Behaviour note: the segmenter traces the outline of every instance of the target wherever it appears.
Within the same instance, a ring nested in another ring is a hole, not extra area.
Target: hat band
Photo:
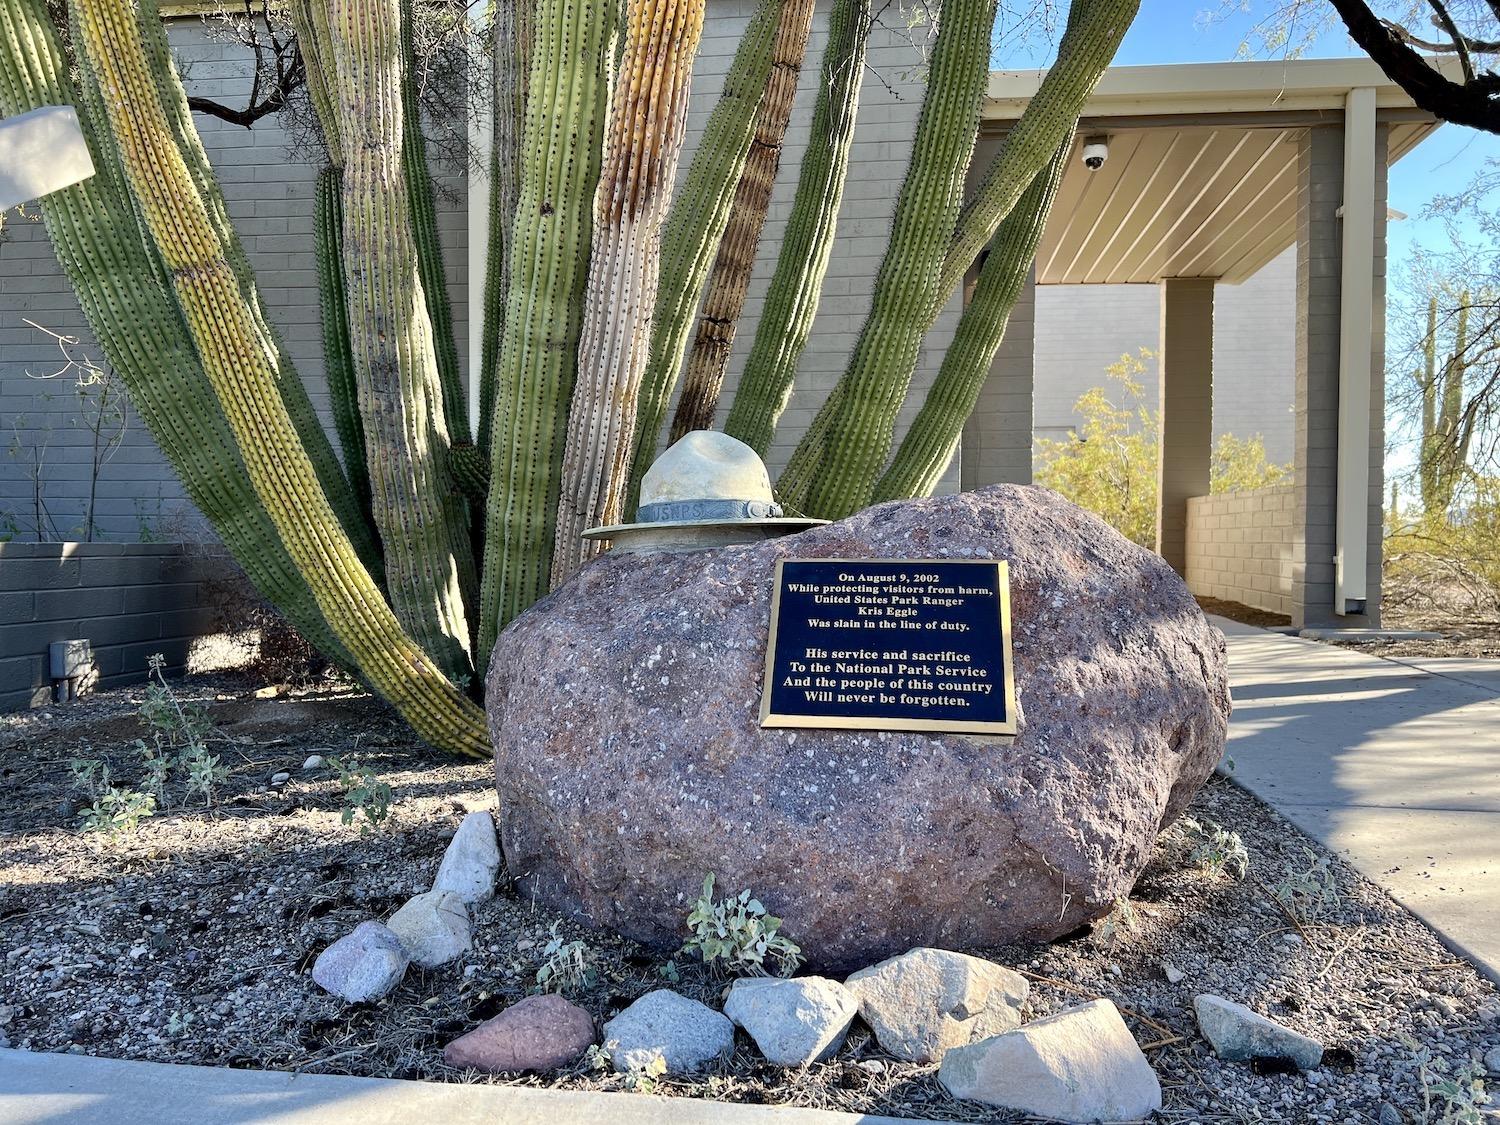
[[[723,520],[728,521],[779,518],[784,514],[781,506],[775,503],[755,500],[703,499],[693,500],[663,501],[639,505],[637,521],[643,523],[674,523]]]

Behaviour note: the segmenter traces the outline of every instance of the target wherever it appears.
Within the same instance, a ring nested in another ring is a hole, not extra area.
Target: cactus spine
[[[1002,223],[981,268],[974,292],[960,319],[952,341],[922,407],[899,446],[893,462],[876,484],[873,497],[875,502],[930,494],[950,462],[1003,337],[1011,310],[1024,287],[1072,144],[1072,132]]]
[[[124,171],[144,223],[170,273],[181,315],[227,420],[255,492],[338,642],[376,689],[400,710],[420,735],[436,745],[481,756],[487,745],[482,713],[444,678],[437,667],[403,631],[340,525],[278,391],[276,367],[183,158],[152,83],[146,53],[128,0],[77,0],[82,48],[109,97],[106,107]]]
[[[625,507],[626,514],[635,510],[641,477],[654,459],[658,437],[675,383],[704,282],[724,231],[755,132],[757,110],[769,77],[781,6],[788,0],[761,0],[731,63],[720,99],[711,113],[662,237],[660,285],[652,323],[650,353],[638,400],[634,452]]]
[[[662,225],[670,199],[685,129],[691,70],[703,24],[705,0],[630,0],[626,8],[625,45],[612,105],[601,174],[594,196],[593,245],[578,356],[579,377],[570,408],[551,569],[551,584],[556,587],[601,548],[580,538],[585,528],[619,521],[635,432],[635,403],[645,366],[658,280]]]
[[[803,157],[793,206],[752,345],[724,429],[765,456],[792,389],[798,362],[810,334],[834,241],[853,137],[871,19],[870,0],[836,0],[831,13],[808,149]]]
[[[770,76],[759,107],[754,139],[738,186],[731,214],[710,274],[670,434],[673,442],[692,430],[712,428],[727,365],[746,298],[767,213],[780,165],[783,142],[791,114],[807,46],[814,0],[786,0],[779,17]]]
[[[897,202],[891,238],[877,277],[872,305],[845,373],[819,415],[828,440],[800,443],[780,481],[781,494],[793,508],[829,518],[845,517],[868,503],[876,478],[889,453],[895,424],[936,299],[938,277],[961,205],[964,180],[977,135],[980,102],[988,77],[989,36],[996,10],[995,0],[951,0],[942,7],[927,91],[915,135],[908,171]]]
[[[488,499],[478,667],[483,667],[500,628],[547,591],[568,409],[575,377],[592,209],[608,92],[616,5],[575,0],[539,0],[521,163],[521,179],[509,253],[506,312],[497,375],[491,446],[491,486]]]
[[[330,46],[338,77],[336,108],[346,161],[342,177],[343,230],[342,245],[353,358],[366,441],[374,517],[385,549],[387,585],[395,617],[454,681],[472,671],[465,600],[474,594],[475,578],[463,502],[448,465],[449,442],[432,331],[418,266],[403,147],[410,133],[403,126],[401,7],[397,0],[332,0]]]

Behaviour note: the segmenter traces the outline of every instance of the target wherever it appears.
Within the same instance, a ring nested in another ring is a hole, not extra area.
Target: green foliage
[[[1500,614],[1500,478],[1469,473],[1459,492],[1459,502],[1446,509],[1427,509],[1404,517],[1394,504],[1388,513],[1384,554],[1385,580],[1384,600],[1388,609],[1414,612],[1427,621],[1491,619]]]
[[[1301,850],[1303,854],[1303,865],[1292,870],[1270,890],[1272,894],[1291,917],[1302,923],[1314,922],[1337,909],[1340,902],[1340,895],[1329,857],[1304,846]]]
[[[696,953],[703,963],[739,975],[770,975],[769,969],[774,967],[776,975],[790,976],[802,962],[801,948],[781,934],[782,919],[767,913],[765,907],[746,889],[721,901],[713,898],[715,876],[710,872],[705,879],[701,895],[688,915],[687,924],[693,935],[683,946],[683,952]]]
[[[591,951],[583,940],[564,941],[558,933],[558,923],[554,922],[550,931],[550,939],[542,951],[543,960],[535,975],[536,987],[543,993],[556,992],[564,994],[582,989],[590,982],[593,976]]]
[[[1155,544],[1160,423],[1159,412],[1145,402],[1141,380],[1154,353],[1144,348],[1136,355],[1126,354],[1105,370],[1113,384],[1091,388],[1073,404],[1083,422],[1063,439],[1040,438],[1036,444],[1036,483],[1054,490],[1093,513],[1137,543],[1151,548]],[[1219,438],[1212,455],[1210,491],[1216,493],[1269,487],[1289,481],[1291,466],[1269,463],[1261,435],[1242,439],[1226,433]]]
[[[82,832],[99,834],[112,837],[122,833],[134,833],[142,820],[153,815],[157,809],[156,799],[151,793],[114,785],[107,763],[96,759],[70,759],[69,766],[76,787],[84,789],[93,802],[78,815]]]
[[[325,762],[334,772],[343,794],[342,823],[347,826],[352,825],[359,816],[364,818],[360,825],[360,835],[366,835],[389,817],[392,793],[390,785],[377,777],[371,769],[338,756],[329,756]]]
[[[1250,858],[1242,839],[1238,833],[1226,829],[1212,821],[1201,822],[1191,817],[1182,817],[1176,826],[1190,844],[1189,861],[1212,872],[1226,874],[1237,880],[1243,880],[1248,873]]]
[[[1416,1079],[1422,1094],[1420,1125],[1481,1125],[1492,1116],[1484,1110],[1493,1103],[1486,1089],[1484,1068],[1471,1059],[1458,1065],[1434,1053],[1429,1046],[1402,1035],[1402,1042],[1412,1053],[1411,1067],[1416,1069]]]

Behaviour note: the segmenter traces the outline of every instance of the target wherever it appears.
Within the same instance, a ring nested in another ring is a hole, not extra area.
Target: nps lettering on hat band
[[[637,519],[643,523],[670,523],[703,521],[780,518],[784,511],[778,503],[757,500],[702,499],[653,502],[639,506]]]

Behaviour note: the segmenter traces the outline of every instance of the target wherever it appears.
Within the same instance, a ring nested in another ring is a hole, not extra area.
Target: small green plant
[[[666,1060],[660,1055],[656,1055],[645,1064],[631,1067],[624,1077],[624,1087],[637,1093],[648,1094],[656,1092],[660,1078],[666,1074]]]
[[[594,1044],[590,1045],[584,1055],[584,1065],[590,1070],[598,1072],[606,1072],[610,1070],[612,1065],[612,1057],[610,1047],[618,1045],[616,1040],[612,1040],[606,1045]]]
[[[543,961],[535,976],[537,987],[543,992],[567,993],[583,988],[592,979],[591,956],[588,946],[582,940],[564,941],[558,933],[558,923],[554,922],[551,928],[549,941],[542,951]]]
[[[1315,921],[1336,908],[1340,900],[1336,877],[1332,871],[1330,857],[1325,854],[1319,854],[1304,846],[1302,850],[1306,865],[1292,871],[1269,890],[1292,918],[1302,923]]]
[[[1177,824],[1191,844],[1188,860],[1200,867],[1215,873],[1226,874],[1237,880],[1243,880],[1248,873],[1250,857],[1240,835],[1211,821],[1202,822],[1185,816]]]
[[[139,708],[139,716],[149,729],[151,740],[136,739],[134,745],[142,763],[144,773],[140,788],[153,796],[160,805],[168,804],[168,783],[174,772],[183,777],[183,802],[202,796],[204,807],[213,806],[216,790],[228,780],[229,771],[207,745],[211,739],[221,738],[203,702],[181,700],[164,678],[165,657],[154,653],[148,660],[149,673],[146,696]]]
[[[1491,1116],[1484,1111],[1493,1102],[1487,1093],[1483,1068],[1471,1060],[1456,1067],[1444,1058],[1434,1055],[1430,1048],[1402,1035],[1402,1042],[1412,1053],[1423,1100],[1419,1125],[1481,1125]]]
[[[1123,937],[1135,931],[1140,921],[1139,913],[1133,903],[1126,896],[1117,899],[1112,910],[1100,924],[1095,932],[1100,941],[1112,947],[1118,944]]]
[[[781,934],[782,919],[769,914],[748,889],[721,901],[713,898],[715,876],[710,872],[705,879],[701,894],[686,919],[692,935],[683,947],[683,953],[696,953],[704,964],[741,975],[771,975],[769,970],[773,965],[777,975],[790,976],[802,962],[800,947]]]
[[[333,770],[343,793],[342,824],[352,825],[359,816],[365,818],[359,827],[362,836],[388,819],[393,792],[389,784],[379,779],[369,767],[345,761],[341,756],[328,756],[326,765]]]
[[[153,815],[157,808],[157,800],[154,794],[114,785],[108,765],[100,759],[72,758],[68,763],[75,787],[83,790],[92,803],[79,813],[80,828],[83,832],[109,836],[135,832],[142,820]]]

